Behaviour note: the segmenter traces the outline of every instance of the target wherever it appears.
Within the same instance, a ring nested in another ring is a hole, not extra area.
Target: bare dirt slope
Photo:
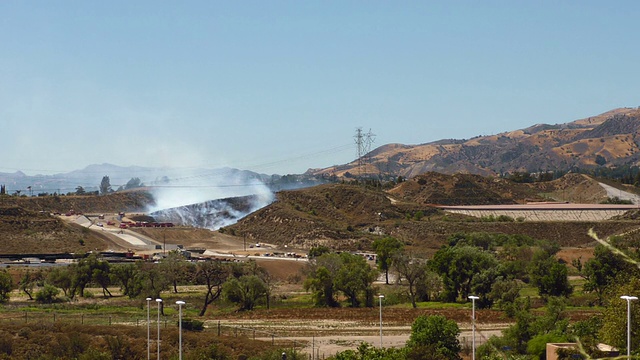
[[[462,205],[513,204],[536,200],[543,200],[534,189],[523,184],[519,184],[502,178],[486,177],[469,174],[459,174],[449,175],[433,172],[429,172],[403,182],[388,192],[392,196],[405,201],[421,204]]]
[[[108,241],[99,234],[77,225],[66,223],[59,219],[48,214],[30,211],[19,207],[0,207],[0,254],[69,253],[83,253],[94,250],[105,250],[109,245]]]
[[[529,185],[517,184],[501,179],[484,178],[473,175],[446,175],[429,173],[403,183],[386,193],[378,189],[371,189],[350,185],[327,185],[310,189],[280,192],[275,203],[254,213],[238,223],[223,230],[227,233],[280,245],[288,244],[307,249],[321,243],[337,249],[369,249],[372,241],[379,236],[393,236],[416,248],[426,252],[436,251],[452,234],[463,232],[481,232],[528,235],[536,239],[546,239],[556,242],[562,246],[593,246],[593,241],[587,234],[592,227],[601,236],[624,233],[638,226],[635,222],[624,219],[600,222],[485,222],[480,219],[444,213],[429,206],[436,199],[440,202],[460,203],[469,196],[478,203],[521,203],[533,200],[554,200],[549,196],[563,192],[594,201],[606,198],[606,193],[596,181],[578,174],[571,174],[553,182]]]
[[[569,173],[559,179],[548,182],[541,182],[526,185],[540,194],[539,195],[552,200],[564,202],[581,203],[599,203],[607,199],[607,191],[600,185],[598,181],[586,175],[573,173]]]

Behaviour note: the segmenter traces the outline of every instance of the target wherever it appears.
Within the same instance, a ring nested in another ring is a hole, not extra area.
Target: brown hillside
[[[59,253],[84,253],[97,250],[102,251],[113,247],[111,240],[103,234],[72,223],[65,222],[49,214],[56,213],[65,213],[71,210],[80,213],[116,213],[122,211],[139,211],[144,209],[153,202],[153,198],[147,192],[128,192],[124,193],[116,193],[104,196],[52,196],[34,197],[0,196],[0,254]]]
[[[607,194],[604,188],[594,179],[586,175],[573,173],[568,173],[561,178],[553,181],[528,184],[526,185],[540,194],[542,196],[551,200],[579,203],[599,203],[607,199]]]
[[[486,176],[518,171],[538,172],[550,169],[557,170],[568,170],[573,167],[588,168],[602,165],[604,158],[604,166],[640,165],[640,139],[637,135],[640,129],[640,109],[632,108],[624,108],[610,111],[596,116],[556,125],[538,124],[525,129],[510,131],[495,135],[475,137],[467,140],[444,140],[418,145],[389,144],[380,147],[367,154],[367,166],[360,166],[357,160],[348,164],[321,169],[314,169],[307,172],[312,175],[335,175],[339,177],[347,175],[399,175],[410,178],[431,171],[451,174],[458,173],[472,173]],[[602,157],[600,164],[596,164],[597,155]]]
[[[98,234],[80,226],[66,223],[59,219],[43,213],[33,212],[16,206],[0,206],[0,254],[22,254],[45,253],[84,253],[94,250],[105,250],[110,244]]]
[[[279,192],[274,203],[248,216],[228,229],[237,235],[244,235],[257,241],[278,244],[290,244],[299,247],[308,247],[321,242],[339,240],[333,244],[339,248],[348,248],[370,238],[377,225],[383,221],[393,221],[403,219],[406,212],[417,211],[418,207],[394,204],[383,191],[366,189],[360,186],[336,184],[337,185],[324,185],[305,189]]]
[[[322,244],[338,249],[370,249],[371,241],[382,236],[394,236],[408,244],[417,251],[429,253],[438,249],[451,235],[462,232],[481,232],[528,235],[536,239],[547,239],[564,246],[592,247],[595,243],[587,234],[592,227],[601,237],[623,233],[638,228],[637,223],[628,220],[595,222],[485,222],[475,218],[444,213],[426,205],[433,203],[466,204],[498,204],[521,203],[543,197],[536,197],[537,193],[547,196],[564,192],[568,196],[584,196],[598,183],[589,178],[571,173],[563,179],[541,185],[516,184],[502,179],[483,178],[475,175],[446,175],[430,173],[405,182],[386,193],[380,190],[372,190],[353,185],[325,185],[314,188],[279,193],[277,201],[222,231],[240,236],[245,235],[253,241],[306,248]],[[465,196],[469,197],[470,201],[464,202]],[[425,217],[416,216],[421,212]]]
[[[130,212],[143,211],[149,206],[155,204],[153,198],[149,193],[142,191],[132,191],[128,192],[118,192],[103,196],[96,196],[92,195],[80,196],[68,195],[62,196],[22,197],[5,195],[0,197],[0,206],[12,206],[34,211],[43,211],[49,213],[65,213],[71,210],[81,213],[115,213],[123,211]]]
[[[389,191],[388,193],[401,200],[421,204],[458,205],[514,204],[534,200],[543,200],[529,187],[500,178],[492,178],[469,174],[459,174],[449,175],[433,172],[429,172],[401,183]]]
[[[429,253],[433,252],[441,247],[451,235],[458,233],[464,233],[481,232],[513,235],[517,234],[530,236],[535,239],[542,239],[549,240],[563,247],[594,247],[596,243],[588,235],[589,229],[593,229],[601,238],[616,234],[621,234],[638,228],[637,223],[630,221],[577,222],[481,222],[476,219],[469,219],[450,217],[454,220],[441,221],[444,219],[427,219],[417,222],[406,222],[400,225],[385,229],[389,231],[389,235],[399,238],[417,250]]]

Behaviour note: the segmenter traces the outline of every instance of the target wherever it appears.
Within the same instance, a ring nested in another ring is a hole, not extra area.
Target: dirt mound
[[[63,221],[49,214],[56,213],[64,213],[72,209],[79,213],[94,213],[127,211],[131,209],[142,209],[154,201],[148,193],[138,192],[129,192],[124,194],[117,193],[104,196],[54,196],[32,197],[0,196],[0,254],[41,254],[64,253],[83,253],[96,250],[100,251],[109,249],[113,244],[107,237],[99,232],[90,230],[81,226]]]
[[[57,218],[44,214],[34,214],[22,209],[16,211],[12,211],[12,215],[0,215],[0,254],[26,254],[77,253],[83,253],[94,250],[104,250],[108,247],[109,243],[97,233],[75,224],[68,224]]]
[[[403,200],[420,204],[461,205],[515,204],[537,199],[541,200],[536,193],[529,187],[500,178],[483,177],[478,175],[464,174],[447,175],[433,172],[429,172],[401,183],[389,191],[390,194]]]
[[[419,209],[393,204],[384,192],[353,185],[335,184],[333,185],[323,185],[307,189],[279,192],[274,203],[253,213],[234,225],[222,230],[237,235],[244,235],[253,240],[270,243],[295,245],[296,247],[307,248],[320,242],[335,240],[334,245],[339,248],[357,248],[361,242],[367,240],[380,222],[403,219],[408,211]]]
[[[577,203],[599,203],[607,199],[607,192],[596,180],[586,175],[574,173],[569,173],[560,178],[549,182],[540,182],[527,185],[531,188],[538,192],[540,196],[558,201],[563,201]]]

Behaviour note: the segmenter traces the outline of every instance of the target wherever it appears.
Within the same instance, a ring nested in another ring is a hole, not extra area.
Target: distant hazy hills
[[[124,187],[131,178],[139,178],[145,186],[165,188],[196,189],[217,189],[225,198],[230,192],[233,196],[248,195],[253,193],[250,189],[253,184],[264,184],[272,190],[290,189],[318,184],[312,175],[290,175],[286,176],[261,174],[250,171],[228,168],[205,169],[201,168],[163,168],[132,166],[124,167],[105,163],[90,165],[80,170],[50,175],[27,175],[19,171],[12,173],[0,173],[0,184],[6,186],[7,194],[14,194],[18,191],[23,194],[36,196],[41,193],[54,193],[65,194],[76,191],[77,187],[81,186],[87,192],[98,190],[103,177],[109,176],[112,191]],[[219,197],[215,196],[203,200],[211,200]],[[241,189],[247,187],[246,191]]]
[[[12,194],[17,191],[30,195],[74,192],[81,185],[87,192],[97,190],[103,177],[109,176],[113,190],[124,185],[132,178],[139,178],[145,185],[193,187],[212,186],[227,188],[242,186],[258,181],[266,185],[272,190],[288,189],[319,184],[318,179],[334,175],[338,177],[368,175],[403,176],[409,178],[431,171],[448,174],[463,173],[490,175],[516,171],[568,170],[575,167],[584,168],[601,166],[640,165],[640,108],[620,108],[596,116],[556,125],[538,124],[522,129],[489,136],[481,136],[465,140],[446,139],[419,145],[387,144],[372,151],[360,161],[356,160],[347,164],[321,169],[311,169],[302,175],[269,175],[231,168],[209,169],[154,168],[134,166],[124,167],[109,164],[91,165],[83,169],[61,174],[29,176],[19,171],[12,173],[0,173],[0,184],[6,185],[7,193]],[[249,195],[249,192],[235,195]]]
[[[361,162],[361,167],[357,160],[348,164],[321,169],[311,169],[306,174],[315,175],[356,176],[369,174],[400,175],[408,178],[430,171],[452,174],[457,173],[468,173],[484,175],[493,175],[506,172],[521,171],[567,170],[574,167],[587,168],[599,166],[640,165],[640,138],[637,133],[640,128],[640,109],[632,108],[620,108],[596,116],[556,125],[538,124],[524,129],[488,136],[481,136],[466,140],[449,139],[418,145],[388,144],[371,151]]]

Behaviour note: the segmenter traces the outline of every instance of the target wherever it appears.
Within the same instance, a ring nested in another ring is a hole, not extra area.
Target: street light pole
[[[472,360],[475,360],[475,352],[476,346],[475,342],[476,338],[475,333],[476,329],[475,322],[475,300],[479,299],[479,297],[477,296],[472,295],[468,297],[468,298],[472,300]]]
[[[185,303],[184,301],[177,301],[176,303],[179,307],[179,360],[182,360],[182,305],[186,304]]]
[[[384,295],[380,294],[379,297],[379,303],[380,313],[379,311],[380,317],[380,347],[382,350],[383,346],[383,342],[382,323],[382,300],[384,297]]]
[[[150,360],[150,304],[151,298],[147,297],[146,299],[147,303],[147,360]]]
[[[157,360],[160,360],[160,308],[162,301],[162,299],[158,298],[154,301],[156,301],[158,305],[157,324]]]
[[[630,354],[631,334],[631,320],[630,305],[632,300],[636,300],[639,298],[635,296],[630,296],[624,295],[619,298],[626,300],[627,302],[627,358],[630,358]]]

